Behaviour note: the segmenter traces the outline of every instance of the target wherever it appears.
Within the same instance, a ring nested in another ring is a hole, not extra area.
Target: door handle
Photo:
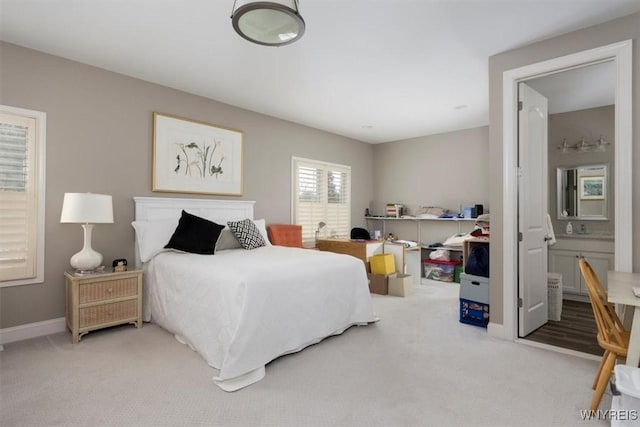
[[[546,242],[552,240],[552,238],[550,237],[544,237],[544,241]]]

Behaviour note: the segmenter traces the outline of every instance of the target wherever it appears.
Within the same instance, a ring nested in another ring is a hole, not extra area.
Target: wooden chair
[[[590,265],[584,258],[580,258],[579,265],[586,284],[598,331],[597,338],[598,344],[605,350],[592,387],[595,391],[590,408],[593,411],[597,410],[614,368],[617,358],[626,358],[629,344],[629,332],[624,327],[616,313],[613,305],[608,300],[607,293],[598,277]]]
[[[270,242],[274,245],[302,248],[302,226],[293,224],[273,224],[267,226],[267,231]]]

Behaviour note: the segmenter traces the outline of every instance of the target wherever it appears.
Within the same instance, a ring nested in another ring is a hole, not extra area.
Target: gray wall
[[[489,209],[489,127],[480,127],[377,145],[374,149],[374,199],[371,204],[372,214],[384,215],[386,203],[400,203],[408,207],[410,214],[415,215],[421,206],[435,206],[445,208],[457,213],[460,206],[472,206],[476,204],[484,204],[485,214]],[[458,232],[458,224],[452,223],[420,221],[422,243],[441,242],[447,237]],[[386,221],[386,230],[401,238],[412,240],[417,238],[416,224],[412,222]],[[460,231],[471,231],[474,222],[464,222]],[[380,229],[380,224],[376,221],[370,221],[370,229]]]
[[[0,329],[62,317],[65,309],[63,271],[68,268],[70,256],[82,248],[82,231],[80,225],[59,224],[63,193],[68,192],[93,192],[113,195],[115,224],[95,226],[93,237],[93,247],[103,254],[106,263],[121,256],[133,261],[133,230],[130,224],[134,214],[133,196],[225,198],[217,196],[184,196],[151,192],[152,112],[156,111],[195,119],[244,131],[244,195],[239,198],[256,201],[255,215],[271,223],[290,222],[291,155],[348,165],[352,166],[353,226],[363,225],[362,213],[373,198],[373,146],[364,143],[244,110],[207,99],[6,43],[0,43],[0,104],[47,112],[46,216],[45,283],[0,289]]]
[[[614,156],[615,152],[614,135],[614,122],[615,106],[609,106],[601,107],[549,115],[548,161],[549,169],[549,209],[555,233],[565,233],[568,220],[559,220],[557,213],[557,168],[601,164],[607,164],[609,181],[606,198],[609,220],[571,220],[576,232],[580,224],[584,224],[590,232],[603,231],[614,233],[614,177],[615,171]],[[601,136],[607,141],[611,143],[604,152],[596,151],[583,152],[571,150],[564,154],[557,148],[565,137],[569,145],[577,144],[583,136],[587,142],[593,142]]]
[[[640,164],[640,150],[637,143],[640,127],[640,89],[640,12],[619,19],[573,32],[517,49],[489,57],[490,132],[490,160],[492,173],[490,179],[490,201],[492,209],[491,243],[491,276],[490,291],[491,321],[498,324],[503,324],[503,292],[504,282],[501,265],[503,254],[503,217],[502,176],[503,148],[502,91],[503,75],[505,71],[589,49],[629,39],[634,39],[633,52],[633,106],[633,137],[634,145],[633,158],[634,164]],[[635,272],[640,269],[640,213],[640,174],[635,173],[633,177],[633,200],[629,201],[633,206],[634,215],[633,222],[634,245],[633,252],[633,265]]]

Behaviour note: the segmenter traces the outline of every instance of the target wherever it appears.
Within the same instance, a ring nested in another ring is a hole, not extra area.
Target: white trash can
[[[621,394],[612,398],[612,411],[609,415],[611,419],[611,427],[619,427],[636,426],[640,425],[640,368],[620,364],[615,366],[614,370],[615,376],[615,387]]]
[[[548,273],[548,320],[557,321],[561,321],[561,316],[563,300],[562,281],[562,275],[557,273]]]

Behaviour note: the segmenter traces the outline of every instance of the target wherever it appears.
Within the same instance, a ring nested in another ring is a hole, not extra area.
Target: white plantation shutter
[[[41,271],[43,251],[39,247],[39,233],[43,219],[40,203],[41,180],[39,158],[39,130],[37,117],[11,113],[7,107],[0,106],[0,280],[5,286],[8,281],[25,280],[33,283]]]
[[[320,232],[321,237],[328,237],[349,238],[351,226],[350,216],[351,212],[350,197],[351,183],[351,171],[349,166],[332,164],[293,157],[293,223],[302,225],[303,245],[307,247],[315,245],[315,235],[320,222],[327,224]]]

